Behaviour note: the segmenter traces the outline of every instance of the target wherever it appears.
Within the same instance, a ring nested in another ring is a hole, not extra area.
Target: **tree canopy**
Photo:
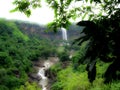
[[[54,18],[53,22],[49,23],[48,26],[50,28],[54,30],[55,31],[58,29],[56,28],[62,27],[67,28],[70,23],[71,18],[72,19],[75,20],[76,18],[80,18],[80,22],[77,24],[80,26],[85,26],[85,27],[82,33],[86,33],[85,34],[84,36],[77,39],[76,41],[80,46],[84,41],[88,41],[86,48],[87,49],[84,56],[83,57],[85,58],[80,59],[79,62],[81,63],[86,60],[88,61],[87,64],[88,77],[91,83],[95,78],[96,68],[96,61],[99,59],[105,62],[112,62],[112,63],[108,68],[104,76],[105,76],[106,80],[105,81],[107,82],[113,79],[117,79],[120,78],[120,75],[117,75],[117,71],[120,71],[120,66],[119,68],[120,62],[119,63],[120,55],[120,47],[119,49],[120,44],[119,40],[120,36],[120,29],[119,31],[120,25],[120,0],[45,0],[48,4],[48,6],[54,10]],[[32,1],[26,0],[15,0],[14,3],[16,6],[16,8],[12,11],[20,10],[18,11],[24,12],[28,17],[31,13],[31,8],[36,8],[42,6],[40,3],[40,0],[30,0]]]
[[[90,20],[99,19],[105,16],[111,17],[110,16],[119,9],[119,0],[111,0],[113,1],[109,0],[44,0],[48,5],[48,7],[52,8],[54,11],[54,18],[53,22],[49,24],[50,28],[55,29],[59,27],[65,27],[65,28],[70,24],[70,20],[73,19],[75,20],[77,18],[81,18],[80,20],[88,19]],[[24,13],[28,16],[32,15],[31,14],[31,10],[33,9],[42,7],[41,2],[41,0],[16,0],[12,3],[16,5],[16,8],[11,11],[19,11]]]

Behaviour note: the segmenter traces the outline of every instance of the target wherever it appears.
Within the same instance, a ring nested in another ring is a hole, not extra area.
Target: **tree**
[[[89,62],[87,64],[88,77],[91,83],[95,79],[96,65],[95,67],[97,58],[101,58],[99,59],[106,62],[110,62],[112,61],[114,62],[110,65],[105,73],[106,82],[108,82],[113,79],[118,79],[117,73],[120,69],[119,65],[120,65],[119,61],[120,57],[120,47],[119,49],[120,44],[119,40],[120,36],[120,30],[119,32],[120,24],[120,17],[119,12],[120,14],[120,9],[119,4],[120,6],[120,0],[46,0],[50,7],[54,9],[55,18],[53,22],[49,24],[48,23],[48,27],[52,28],[55,32],[59,27],[63,27],[67,28],[70,23],[70,18],[75,19],[78,17],[82,17],[81,20],[83,20],[88,19],[85,21],[81,21],[77,24],[80,26],[85,26],[85,27],[82,33],[86,33],[85,34],[84,36],[77,39],[76,42],[78,42],[80,46],[84,41],[88,41],[89,42],[87,45],[85,54],[83,59],[82,60],[85,60],[89,58]],[[35,1],[36,0],[27,1],[29,0],[15,0],[14,5],[15,3],[16,7],[15,10],[19,10],[19,11],[23,12],[29,16],[31,14],[30,11],[30,6],[32,6],[34,8],[35,5],[35,8],[40,6],[39,0]],[[74,4],[75,5],[74,8],[72,5]],[[78,3],[79,5],[80,6],[76,6]],[[98,11],[98,13],[95,12]],[[81,60],[79,61],[82,62]]]
[[[95,77],[96,69],[95,71],[96,65],[95,67],[97,58],[101,58],[99,59],[105,62],[113,62],[108,68],[104,75],[106,79],[105,82],[108,82],[113,79],[119,79],[119,75],[117,75],[117,71],[119,71],[120,69],[119,67],[120,63],[119,64],[120,56],[119,58],[120,53],[120,49],[119,47],[120,43],[118,39],[119,38],[120,38],[119,34],[120,34],[119,28],[120,28],[119,22],[120,20],[119,18],[120,16],[118,13],[120,13],[120,11],[118,10],[110,17],[112,18],[104,18],[99,20],[95,23],[91,21],[82,21],[77,24],[79,25],[86,26],[83,31],[85,34],[86,35],[82,37],[77,39],[77,40],[79,43],[80,44],[85,41],[88,40],[89,40],[88,46],[86,53],[84,57],[84,59],[85,61],[88,57],[89,59],[89,61],[87,66],[88,76],[91,82],[95,79]]]

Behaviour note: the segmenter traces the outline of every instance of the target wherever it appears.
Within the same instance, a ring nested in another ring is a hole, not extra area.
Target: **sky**
[[[11,3],[15,0],[0,0],[0,18],[10,19],[19,20],[27,21],[31,22],[45,25],[46,24],[50,22],[54,19],[54,14],[52,10],[50,8],[46,7],[45,2],[44,5],[43,4],[42,8],[35,9],[32,11],[32,15],[29,17],[28,17],[24,14],[20,12],[18,12],[10,13],[10,10],[14,9],[15,5],[14,5]]]
[[[47,7],[45,2],[40,2],[42,3],[42,7],[37,9],[35,9],[32,11],[32,15],[29,17],[27,17],[24,13],[18,12],[10,13],[10,10],[14,9],[15,7],[16,6],[11,3],[15,0],[0,0],[0,18],[10,19],[19,20],[27,21],[40,24],[44,25],[50,23],[48,22],[52,22],[54,18],[54,13],[52,9],[48,7]],[[81,6],[79,5],[83,3],[80,2],[75,4],[74,2],[71,6],[72,9],[75,5],[75,7],[77,6]],[[78,19],[77,19],[74,21],[71,22],[77,22],[81,20],[79,17]],[[94,13],[98,13],[98,10],[94,10]],[[87,3],[83,5],[88,5]],[[88,19],[87,17],[86,19]]]

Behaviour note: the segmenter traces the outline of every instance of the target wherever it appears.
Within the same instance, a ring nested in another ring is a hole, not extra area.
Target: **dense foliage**
[[[104,75],[106,79],[105,82],[108,82],[112,80],[113,79],[119,79],[120,77],[119,73],[120,69],[119,64],[120,66],[119,58],[120,60],[120,55],[119,57],[120,51],[120,47],[119,49],[120,44],[119,40],[120,36],[119,33],[120,35],[119,27],[120,29],[120,6],[120,0],[46,0],[50,7],[54,9],[55,18],[53,22],[48,25],[51,28],[55,31],[56,31],[58,27],[63,27],[67,28],[70,23],[70,19],[72,18],[74,19],[78,17],[82,17],[82,20],[87,19],[87,21],[82,21],[77,24],[80,26],[85,26],[83,33],[85,34],[82,38],[76,39],[80,46],[84,41],[88,41],[88,42],[85,48],[86,48],[84,55],[79,55],[81,56],[79,60],[76,60],[81,63],[84,61],[87,63],[88,79],[89,77],[90,82],[94,82],[92,81],[95,80],[96,74],[96,61],[99,59],[105,62],[111,62],[113,63],[109,66]],[[14,4],[15,3],[17,7],[17,10],[24,12],[26,14],[27,11],[29,7],[30,6],[34,4],[30,4],[30,3],[35,0],[31,0],[30,2],[27,0],[18,1],[20,0],[15,0]],[[30,15],[29,11],[27,14],[29,14]],[[79,4],[79,6],[76,5]],[[38,5],[37,5],[35,6],[40,6]],[[27,6],[24,5],[26,4]]]
[[[115,79],[120,79],[120,74],[117,73],[120,71],[120,66],[119,68],[120,62],[119,63],[120,57],[119,58],[120,53],[120,47],[119,49],[120,43],[119,39],[120,37],[120,30],[119,32],[120,25],[119,20],[120,22],[120,14],[119,16],[120,10],[118,9],[117,9],[113,12],[109,14],[111,15],[102,18],[98,20],[90,21],[82,21],[77,24],[80,26],[85,26],[85,27],[82,33],[86,33],[85,34],[84,36],[77,39],[76,41],[81,45],[82,42],[87,41],[89,42],[86,47],[86,52],[84,54],[86,55],[82,56],[85,58],[80,59],[81,64],[82,62],[87,60],[87,66],[88,76],[91,83],[95,78],[96,74],[96,62],[97,58],[101,58],[99,59],[105,62],[112,62],[112,63],[108,68],[105,73],[104,77],[106,78],[105,82],[108,82],[113,80],[111,79],[117,80]]]
[[[97,71],[97,75],[96,80],[94,80],[92,84],[88,81],[87,74],[86,70],[85,72],[86,66],[87,65],[82,65],[82,64],[79,66],[77,71],[75,70],[73,70],[73,66],[71,65],[66,68],[62,69],[61,65],[60,64],[60,63],[57,64],[51,67],[51,70],[50,68],[51,72],[52,72],[56,74],[56,78],[54,83],[52,84],[51,89],[52,90],[119,90],[120,86],[119,88],[120,83],[119,81],[115,81],[111,83],[107,84],[104,84],[104,79],[102,77],[103,73],[105,72],[107,68],[110,64],[111,63],[107,63],[101,62],[99,59],[96,65]]]
[[[56,51],[55,52],[55,48],[50,42],[49,44],[49,40],[39,40],[36,38],[30,38],[26,35],[21,32],[14,22],[2,19],[0,19],[0,90],[15,90],[15,89],[20,87],[21,88],[17,90],[25,90],[24,87],[25,88],[29,88],[29,89],[25,89],[27,90],[38,90],[41,88],[37,89],[32,89],[34,87],[38,88],[37,87],[37,85],[28,83],[25,83],[29,80],[28,73],[31,72],[33,67],[32,62],[34,60],[38,60],[38,57],[46,58],[50,56],[51,54],[54,55]],[[30,89],[30,86],[32,88]],[[52,48],[49,48],[50,47]]]

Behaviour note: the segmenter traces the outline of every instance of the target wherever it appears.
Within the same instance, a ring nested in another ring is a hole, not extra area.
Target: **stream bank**
[[[33,66],[35,71],[33,73],[29,74],[30,79],[28,80],[31,82],[37,82],[40,86],[41,88],[42,86],[42,90],[50,90],[50,86],[51,82],[50,78],[48,76],[48,72],[50,67],[55,64],[59,61],[58,57],[49,57],[47,60],[45,59],[46,60],[40,59],[38,61],[34,61],[33,64]]]

